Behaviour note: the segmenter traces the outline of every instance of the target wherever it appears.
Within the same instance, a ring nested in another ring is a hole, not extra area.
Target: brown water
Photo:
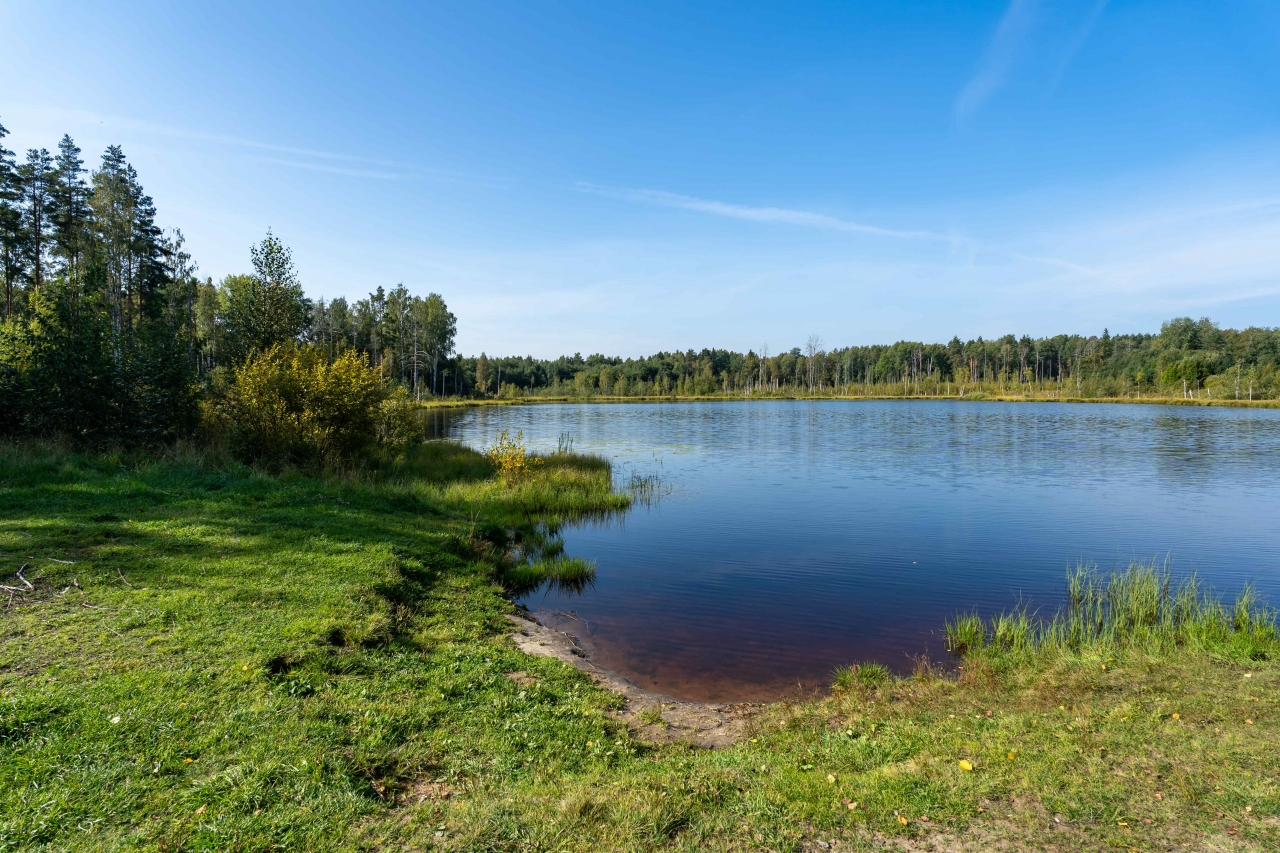
[[[1023,603],[1047,613],[1059,606],[1067,570],[1083,560],[1110,570],[1134,559],[1166,561],[1175,574],[1193,571],[1229,596],[1250,581],[1274,603],[1280,594],[1280,411],[1146,406],[921,402],[761,401],[687,404],[549,405],[461,410],[440,415],[440,431],[481,447],[501,429],[521,430],[535,449],[554,450],[560,435],[572,435],[575,449],[613,457],[617,477],[656,473],[671,493],[612,522],[583,524],[564,531],[568,553],[597,561],[596,583],[581,594],[542,588],[521,599],[544,620],[577,634],[594,659],[648,689],[676,697],[717,701],[767,699],[826,686],[834,666],[873,659],[905,671],[916,654],[945,659],[942,625],[959,611],[991,613]]]

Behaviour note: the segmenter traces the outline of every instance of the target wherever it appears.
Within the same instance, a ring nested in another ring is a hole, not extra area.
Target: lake
[[[992,613],[1024,604],[1048,616],[1061,604],[1067,570],[1082,562],[1109,569],[1152,558],[1179,575],[1193,572],[1230,598],[1248,581],[1269,601],[1280,604],[1280,410],[1091,404],[1016,404],[946,401],[727,401],[714,403],[571,404],[476,408],[432,413],[439,433],[481,448],[503,429],[522,432],[531,449],[553,452],[561,435],[571,435],[575,451],[609,456],[618,479],[655,473],[664,485],[660,499],[609,522],[584,523],[564,530],[566,552],[597,562],[596,582],[582,593],[542,589],[520,599],[545,623],[574,633],[594,660],[649,690],[679,698],[716,701],[767,700],[826,687],[833,667],[872,659],[906,672],[917,654],[945,661],[944,621],[960,612]]]

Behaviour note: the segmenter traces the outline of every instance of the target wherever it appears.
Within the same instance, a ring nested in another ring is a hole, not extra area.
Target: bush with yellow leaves
[[[529,454],[524,444],[522,430],[513,439],[507,430],[503,430],[497,437],[494,444],[487,449],[484,454],[495,466],[504,482],[509,485],[513,485],[525,477],[532,469],[541,464],[542,460]]]
[[[249,458],[321,463],[360,457],[380,445],[395,450],[417,439],[412,406],[404,389],[392,390],[379,371],[368,364],[365,356],[352,351],[343,352],[331,360],[315,347],[285,344],[257,353],[235,370],[233,384],[213,415],[237,452]]]

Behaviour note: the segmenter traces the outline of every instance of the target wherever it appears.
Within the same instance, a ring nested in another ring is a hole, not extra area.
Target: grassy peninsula
[[[518,653],[510,641],[508,585],[529,580],[527,554],[556,566],[554,524],[577,514],[622,509],[629,498],[613,490],[605,464],[574,456],[549,457],[517,481],[504,481],[489,459],[456,445],[430,442],[395,465],[325,474],[273,473],[202,452],[83,454],[48,445],[9,444],[0,449],[0,557],[5,565],[0,616],[0,850],[431,850],[504,851],[869,849],[884,841],[898,849],[983,849],[1266,850],[1280,845],[1280,673],[1274,624],[1254,603],[1220,610],[1200,594],[1191,620],[1186,597],[1136,575],[1148,605],[1127,609],[1100,580],[1087,587],[1078,633],[958,620],[951,630],[968,655],[954,673],[922,666],[915,677],[895,680],[873,665],[851,666],[828,696],[758,708],[740,742],[722,751],[644,743],[611,714],[618,701],[565,663]],[[1132,630],[1083,630],[1099,621]]]

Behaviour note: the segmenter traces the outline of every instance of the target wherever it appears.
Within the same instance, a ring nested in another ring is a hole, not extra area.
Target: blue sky
[[[458,316],[460,351],[549,356],[578,351],[629,355],[686,347],[789,348],[818,333],[830,345],[1004,334],[1154,330],[1168,316],[1205,314],[1229,325],[1280,325],[1280,8],[1278,3],[1093,0],[920,3],[454,3],[352,4],[84,2],[8,0],[0,9],[0,116],[11,148],[49,147],[68,131],[95,162],[106,144],[120,143],[158,205],[163,226],[182,228],[203,274],[217,278],[249,268],[249,246],[271,228],[291,247],[309,295],[354,297],[380,285],[441,292]]]

